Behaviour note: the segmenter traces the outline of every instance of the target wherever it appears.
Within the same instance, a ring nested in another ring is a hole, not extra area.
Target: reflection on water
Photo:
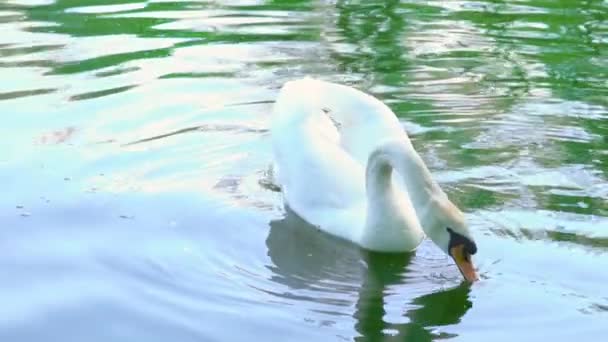
[[[408,268],[414,258],[421,268],[436,267],[434,260],[427,260],[412,253],[389,254],[366,252],[350,244],[323,233],[304,221],[288,209],[287,214],[283,219],[271,221],[271,230],[266,242],[269,256],[273,263],[271,269],[273,273],[272,281],[287,286],[288,292],[269,292],[281,298],[296,300],[303,306],[315,302],[314,310],[329,317],[350,315],[350,308],[354,305],[355,310],[352,314],[355,329],[359,335],[356,340],[381,340],[385,335],[398,339],[428,340],[433,338],[450,336],[450,333],[435,331],[442,326],[456,324],[471,306],[468,296],[469,286],[464,284],[428,294],[418,295],[425,282],[416,269]],[[394,322],[386,318],[386,305],[396,305],[391,301],[400,301],[399,306],[406,308]]]
[[[443,290],[413,298],[408,305],[414,307],[404,312],[408,322],[402,323],[386,322],[383,317],[386,313],[384,308],[386,304],[385,293],[390,292],[390,287],[402,283],[401,275],[410,258],[400,256],[391,256],[370,254],[367,259],[368,267],[366,276],[361,287],[354,317],[357,321],[355,328],[361,336],[358,340],[383,340],[383,335],[388,335],[396,340],[429,340],[442,337],[452,337],[456,335],[445,332],[442,326],[456,324],[471,306],[471,302],[468,300],[469,288],[465,284],[447,290]]]
[[[292,336],[294,340],[478,340],[601,339],[605,334],[608,251],[608,91],[608,3],[604,1],[547,0],[505,1],[190,1],[13,0],[0,2],[0,112],[2,116],[0,147],[0,178],[4,187],[0,202],[0,266],[6,280],[0,283],[0,340],[227,341],[250,339],[276,340],[278,336]],[[413,255],[376,255],[322,234],[283,209],[281,195],[263,182],[271,161],[268,128],[273,100],[282,82],[307,75],[349,84],[377,95],[397,113],[414,144],[450,197],[465,211],[480,245],[477,261],[483,281],[467,287],[452,262],[427,240]]]

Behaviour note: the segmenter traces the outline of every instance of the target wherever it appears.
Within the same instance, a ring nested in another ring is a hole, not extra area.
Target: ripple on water
[[[604,335],[608,299],[605,294],[608,242],[607,172],[605,70],[606,2],[565,2],[417,1],[321,4],[248,1],[228,4],[188,1],[135,1],[110,4],[15,0],[0,4],[0,113],[4,113],[0,146],[0,177],[3,181],[0,216],[0,266],[6,276],[0,286],[0,340],[66,340],[228,341],[248,339],[276,340],[278,336],[292,336],[294,340],[430,340],[448,338],[477,340],[586,338],[593,341]],[[482,281],[472,286],[463,285],[457,267],[432,243],[426,240],[415,253],[392,255],[370,253],[322,233],[283,208],[281,194],[263,182],[272,160],[268,130],[274,98],[282,82],[308,74],[361,88],[378,96],[395,110],[425,161],[451,198],[465,211],[480,247],[475,259]]]

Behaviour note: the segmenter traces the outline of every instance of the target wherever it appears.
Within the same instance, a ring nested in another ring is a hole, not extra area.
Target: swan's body
[[[371,96],[346,86],[306,78],[286,83],[280,92],[274,107],[272,130],[272,140],[275,157],[275,177],[290,208],[307,221],[326,232],[350,241],[370,250],[389,252],[411,251],[417,247],[426,234],[445,251],[449,254],[450,236],[446,228],[453,229],[457,234],[472,242],[461,212],[451,202],[435,182],[392,111],[380,101]]]

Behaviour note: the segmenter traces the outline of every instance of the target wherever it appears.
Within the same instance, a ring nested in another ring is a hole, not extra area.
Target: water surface
[[[608,320],[608,40],[608,2],[587,0],[471,1],[140,1],[11,0],[0,2],[0,134],[0,209],[0,303],[0,339],[8,341],[212,341],[272,340],[307,341],[500,340],[602,340]],[[316,231],[282,206],[281,195],[262,185],[271,157],[268,128],[272,103],[282,82],[307,75],[348,84],[376,95],[397,113],[419,152],[450,197],[465,211],[480,248],[476,258],[483,280],[472,286],[463,285],[456,267],[428,240],[412,255],[372,254]]]

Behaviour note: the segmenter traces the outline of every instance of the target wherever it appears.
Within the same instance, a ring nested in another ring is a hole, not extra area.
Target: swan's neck
[[[368,205],[368,213],[367,222],[364,234],[364,241],[371,241],[391,239],[396,243],[407,243],[407,249],[414,249],[423,237],[423,229],[429,236],[430,230],[435,224],[429,224],[432,220],[432,207],[436,200],[446,196],[438,185],[434,182],[428,169],[409,141],[391,141],[381,145],[372,152],[368,160],[366,175],[366,186]],[[393,185],[393,173],[394,169],[405,185],[406,189]],[[382,241],[387,245],[392,245],[386,241]]]
[[[401,142],[390,142],[381,145],[372,152],[368,160],[366,173],[367,213],[366,222],[361,240],[363,245],[368,248],[377,250],[396,251],[412,250],[419,244],[424,235],[413,204],[411,200],[403,190],[394,186],[392,179],[394,169],[402,176],[406,172],[407,162],[404,154],[405,148]]]
[[[447,197],[441,188],[433,179],[431,174],[426,165],[420,156],[415,150],[410,142],[407,141],[401,144],[403,151],[401,155],[402,166],[399,172],[404,184],[406,185],[407,192],[417,213],[419,220],[426,229],[429,225],[425,224],[431,220],[432,213],[437,203],[447,200]]]

